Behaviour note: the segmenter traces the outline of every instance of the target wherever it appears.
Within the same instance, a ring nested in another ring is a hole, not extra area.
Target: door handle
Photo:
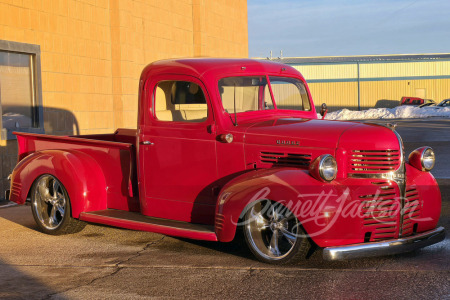
[[[147,145],[154,145],[154,143],[149,141],[144,141],[140,144]]]

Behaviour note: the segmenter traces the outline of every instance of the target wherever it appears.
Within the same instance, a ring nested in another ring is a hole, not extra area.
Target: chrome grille
[[[371,232],[370,241],[376,241],[396,238],[398,235],[399,211],[400,203],[396,190],[387,182],[376,182],[372,184],[379,186],[378,191],[374,194],[360,196],[363,218],[363,228],[365,232]]]
[[[348,164],[348,169],[350,173],[383,173],[397,170],[400,164],[401,160],[401,154],[400,150],[352,150],[349,157]]]
[[[411,186],[406,189],[405,202],[404,201],[403,213],[402,232],[402,236],[408,236],[413,234],[414,220],[420,216],[420,212],[421,206],[419,194],[415,186]]]
[[[306,168],[310,165],[311,159],[311,155],[305,154],[280,153],[276,152],[260,152],[260,162],[274,165],[289,166],[299,167]]]

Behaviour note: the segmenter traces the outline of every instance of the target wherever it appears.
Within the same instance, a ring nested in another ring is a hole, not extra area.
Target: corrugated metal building
[[[278,58],[272,60],[293,66],[303,74],[309,84],[314,101],[318,105],[324,102],[328,105],[331,111],[343,108],[354,109],[364,109],[377,107],[397,107],[402,96],[418,97],[435,100],[437,102],[450,97],[450,54],[424,54],[422,55],[386,55],[364,56],[328,57],[289,58]]]

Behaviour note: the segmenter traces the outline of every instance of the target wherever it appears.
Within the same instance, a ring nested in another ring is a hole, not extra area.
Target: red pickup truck
[[[298,71],[291,67],[273,62],[244,59],[179,59],[154,62],[143,69],[139,86],[139,106],[137,130],[119,129],[113,134],[70,136],[56,136],[22,133],[16,133],[19,147],[18,162],[11,176],[10,200],[20,204],[29,203],[35,220],[42,231],[51,234],[73,233],[83,229],[83,221],[195,239],[225,242],[233,241],[239,228],[249,248],[259,260],[269,263],[285,263],[304,258],[312,244],[322,247],[325,260],[336,260],[404,252],[434,244],[444,239],[445,231],[443,227],[436,228],[441,208],[441,194],[434,178],[429,172],[435,164],[434,151],[428,147],[419,148],[406,157],[400,137],[393,128],[372,124],[319,120],[306,81]]]
[[[426,99],[415,97],[402,97],[400,101],[400,105],[406,105],[421,106],[425,104],[430,105],[436,104],[436,102],[435,101],[430,99]]]

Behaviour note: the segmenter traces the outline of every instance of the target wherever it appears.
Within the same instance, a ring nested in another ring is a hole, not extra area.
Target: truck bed
[[[103,172],[107,186],[107,199],[106,208],[123,210],[128,211],[139,211],[139,201],[137,184],[136,165],[136,130],[132,129],[118,129],[112,134],[85,135],[71,136],[56,136],[40,134],[20,133],[15,132],[18,140],[19,152],[18,162],[36,151],[51,150],[74,151],[82,152],[89,155],[96,161]]]
[[[101,141],[121,143],[131,144],[136,147],[136,136],[137,130],[135,129],[124,129],[120,128],[122,129],[118,129],[112,134],[105,134],[83,135],[71,136],[69,137],[80,139],[87,139],[97,141]]]

